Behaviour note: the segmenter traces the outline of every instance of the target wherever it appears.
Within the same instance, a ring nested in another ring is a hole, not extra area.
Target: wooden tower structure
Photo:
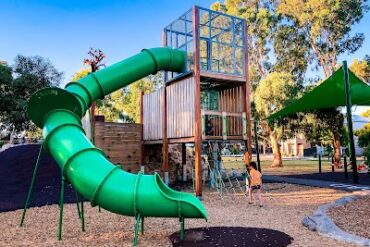
[[[151,94],[143,95],[141,109],[144,145],[162,144],[163,161],[162,170],[169,172],[168,145],[174,143],[194,143],[195,157],[195,187],[197,197],[202,195],[202,171],[201,164],[202,142],[215,141],[235,140],[244,141],[249,152],[251,152],[250,86],[248,78],[248,55],[246,23],[244,19],[239,18],[200,7],[195,6],[163,29],[163,45],[182,50],[187,53],[187,67],[185,72],[181,73],[166,72],[164,76],[163,87]]]

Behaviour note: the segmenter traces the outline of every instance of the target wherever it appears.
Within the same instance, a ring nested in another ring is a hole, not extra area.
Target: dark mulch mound
[[[23,208],[25,203],[30,183],[40,147],[38,144],[31,144],[29,145],[23,145],[12,147],[0,153],[0,212],[10,211]],[[50,155],[43,153],[39,167],[30,203],[30,207],[59,203],[61,174],[59,167]],[[65,203],[75,202],[75,194],[69,184],[65,190]]]
[[[345,179],[345,177],[344,172],[340,171],[335,171],[334,173],[332,172],[319,173],[305,174],[289,175],[285,175],[283,176],[290,177],[308,179],[322,180],[329,181],[344,183],[353,183],[352,176],[352,172],[348,172],[348,179]],[[370,185],[370,177],[368,174],[364,173],[359,173],[359,184],[366,185]]]
[[[184,241],[180,241],[179,236],[179,232],[174,233],[169,237],[174,247],[209,246],[249,246],[253,247],[276,246],[282,247],[287,246],[293,242],[293,238],[285,233],[275,230],[263,228],[226,227],[211,227],[209,228],[203,228],[189,229],[185,231]]]

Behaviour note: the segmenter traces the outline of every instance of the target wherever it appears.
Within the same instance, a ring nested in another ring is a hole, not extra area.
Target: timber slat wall
[[[245,111],[243,102],[243,90],[242,86],[241,86],[233,88],[224,90],[223,90],[219,92],[219,111],[223,112],[236,112],[240,113]]]
[[[219,92],[219,107],[221,112],[233,112],[240,113],[245,111],[243,96],[243,87],[239,86],[231,89],[223,90]],[[227,136],[237,136],[242,135],[242,119],[240,115],[239,117],[233,116],[227,116]]]
[[[162,139],[162,90],[164,89],[160,89],[152,93],[143,96],[143,132],[144,140],[157,140]]]
[[[189,77],[177,82],[172,84],[167,87],[167,134],[168,138],[175,138],[190,137],[194,136],[195,109],[195,102],[194,77]]]
[[[142,143],[142,125],[140,124],[113,123],[107,122],[99,122],[97,121],[95,125],[95,145],[99,148],[103,150],[111,162],[117,164],[121,164],[124,170],[134,172],[140,171],[140,165],[142,154],[143,156],[141,147]]]

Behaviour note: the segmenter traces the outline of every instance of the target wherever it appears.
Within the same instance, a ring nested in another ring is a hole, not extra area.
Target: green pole
[[[261,166],[260,162],[259,149],[258,139],[257,132],[257,123],[258,123],[256,119],[254,122],[254,132],[255,142],[256,154],[258,169],[259,172],[261,172]]]
[[[62,227],[63,213],[64,199],[64,195],[65,179],[63,174],[62,173],[61,184],[60,200],[59,207],[60,211],[59,216],[58,235],[58,240],[61,240],[62,238]]]
[[[23,211],[22,215],[21,222],[20,226],[22,227],[24,223],[26,212],[27,208],[28,208],[32,193],[32,192],[34,185],[36,176],[41,158],[41,155],[43,151],[43,143],[42,143],[40,148],[35,166],[32,177],[26,200]]]
[[[84,201],[82,197],[81,204],[81,217],[82,231],[85,232],[85,228],[84,213]]]
[[[143,236],[144,232],[144,217],[142,217],[141,222],[141,233]]]
[[[75,189],[76,204],[78,215],[80,220],[81,218],[81,213],[79,203],[79,198],[76,190]]]
[[[180,217],[180,240],[183,241],[184,239],[184,217]]]
[[[353,173],[353,183],[357,184],[358,182],[358,174],[356,161],[355,152],[355,147],[354,142],[353,131],[352,116],[351,109],[352,103],[351,105],[350,87],[349,76],[348,72],[347,61],[343,61],[344,78],[345,84],[346,107],[347,117],[348,130],[349,134],[350,150],[350,160],[352,165]]]
[[[136,220],[134,234],[134,239],[133,246],[137,246],[138,238],[138,234],[140,223],[140,221],[141,217],[139,212],[136,216]]]

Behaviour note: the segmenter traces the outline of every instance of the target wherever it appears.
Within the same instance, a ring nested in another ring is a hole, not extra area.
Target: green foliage
[[[358,145],[361,147],[368,147],[370,144],[370,124],[366,124],[364,127],[355,131],[354,130],[354,134],[358,137]]]
[[[84,67],[82,68],[73,75],[71,79],[72,81],[76,81],[86,76],[91,72],[91,68]]]
[[[366,82],[370,82],[370,61],[362,60],[355,59],[351,64],[349,68],[355,75],[361,79]]]
[[[276,26],[278,20],[274,6],[267,1],[261,0],[241,1],[243,0],[227,0],[223,3],[216,1],[211,7],[214,10],[240,17],[245,19],[248,26],[248,40],[249,52],[248,54],[249,58],[250,80],[254,85],[258,84],[259,80],[267,75],[272,66],[270,60],[269,54],[271,49],[269,45],[269,42],[273,35],[273,31]]]
[[[370,118],[370,110],[366,110],[365,112],[361,113],[361,116],[368,118]]]
[[[3,127],[9,130],[19,132],[19,131],[28,130],[32,125],[27,116],[26,111],[27,102],[31,95],[38,90],[45,87],[58,86],[62,78],[63,73],[59,72],[51,63],[49,60],[39,56],[33,56],[29,57],[18,55],[12,68],[0,64],[0,88],[1,92],[0,107],[0,121]]]
[[[297,30],[292,26],[285,24],[280,24],[276,29],[273,42],[274,52],[277,59],[273,69],[274,71],[283,72],[287,72],[293,75],[297,83],[302,86],[309,61],[308,57],[309,55],[309,47],[308,42],[303,32]]]
[[[125,91],[124,89],[123,98],[123,106],[122,108],[127,114],[129,116],[137,123],[140,122],[140,102],[141,92],[144,92],[146,94],[153,92],[155,83],[154,82],[148,79],[143,79],[131,84]]]
[[[292,101],[296,93],[296,86],[292,75],[284,72],[272,72],[265,78],[261,80],[255,92],[254,99],[256,110],[260,118],[264,119],[268,117],[271,113],[281,109],[285,106]]]
[[[327,78],[336,69],[337,57],[345,52],[352,53],[360,48],[364,40],[364,33],[351,33],[352,26],[360,21],[365,13],[369,10],[365,0],[330,0],[326,1],[318,0],[309,0],[305,1],[297,0],[283,0],[278,3],[277,10],[279,15],[283,17],[283,21],[292,27],[297,32],[302,33],[307,40],[310,50],[317,65],[322,67]]]
[[[364,154],[366,158],[368,166],[369,164],[370,166],[370,124],[366,124],[363,128],[360,129],[355,131],[354,133],[358,138],[358,145],[363,148],[364,148]]]

